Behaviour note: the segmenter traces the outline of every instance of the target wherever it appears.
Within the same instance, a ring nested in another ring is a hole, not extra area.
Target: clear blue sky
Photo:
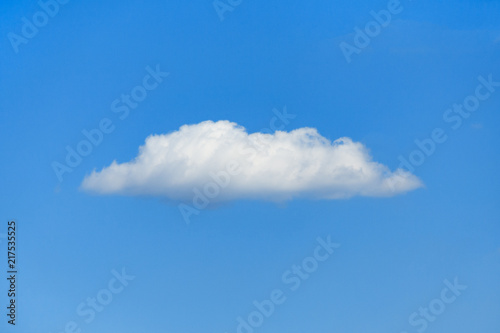
[[[6,324],[7,282],[0,283],[0,332],[61,333],[72,320],[82,332],[104,333],[115,332],[237,332],[238,316],[246,318],[255,308],[252,302],[269,299],[272,289],[282,289],[286,298],[255,332],[364,332],[368,333],[409,332],[497,333],[500,329],[500,211],[499,198],[500,86],[456,129],[442,118],[446,110],[475,93],[479,76],[500,82],[500,4],[495,1],[401,1],[401,10],[347,63],[339,43],[353,44],[355,30],[374,20],[369,12],[387,9],[387,1],[243,1],[220,18],[211,1],[69,1],[33,36],[13,49],[9,32],[21,36],[25,18],[31,21],[41,7],[34,1],[3,1],[1,5],[0,54],[0,145],[3,158],[0,167],[1,234],[6,232],[8,218],[18,221],[18,256],[19,262],[17,327]],[[203,210],[187,226],[176,204],[158,197],[94,196],[79,189],[85,176],[116,161],[120,163],[132,160],[148,135],[173,132],[181,126],[208,120],[231,120],[253,133],[269,126],[274,110],[284,108],[296,116],[284,130],[313,127],[330,140],[346,136],[368,147],[374,160],[394,169],[417,148],[414,141],[429,138],[433,130],[440,127],[448,137],[413,172],[426,186],[392,198],[355,197],[343,200],[296,199],[282,203],[240,199]],[[64,163],[67,145],[74,148],[85,138],[81,131],[95,129],[107,117],[115,128],[60,182],[53,169],[53,161]],[[170,74],[124,119],[112,111],[110,103],[143,82],[147,69],[157,67]],[[318,237],[328,237],[340,245],[294,292],[281,276],[315,252]],[[409,324],[409,317],[440,297],[447,278],[452,283],[455,277],[468,288],[426,327]],[[135,277],[87,324],[76,307],[108,287],[115,271],[123,270]],[[0,258],[4,277],[6,257]]]

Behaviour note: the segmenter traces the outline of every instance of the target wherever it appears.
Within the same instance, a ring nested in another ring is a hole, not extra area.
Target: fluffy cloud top
[[[241,198],[251,198],[281,201],[297,197],[328,199],[348,198],[356,195],[367,196],[390,196],[415,189],[423,185],[417,177],[401,169],[392,172],[385,166],[373,161],[367,150],[363,145],[348,138],[341,138],[332,142],[322,136],[313,128],[301,128],[288,132],[278,131],[273,134],[256,133],[248,134],[244,128],[228,121],[207,121],[194,125],[184,125],[177,131],[162,135],[150,135],[139,149],[139,154],[134,160],[124,163],[115,162],[98,172],[94,171],[83,180],[82,189],[102,194],[147,195],[160,196],[175,200],[190,201],[196,193],[203,193],[214,202],[226,201]]]

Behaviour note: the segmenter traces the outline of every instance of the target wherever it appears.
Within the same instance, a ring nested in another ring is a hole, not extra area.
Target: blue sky
[[[499,3],[494,1],[400,1],[398,13],[348,62],[339,45],[343,42],[354,45],[355,29],[375,20],[370,13],[388,9],[388,1],[323,1],[318,3],[233,0],[232,11],[225,11],[222,21],[211,1],[167,2],[79,2],[70,0],[26,41],[13,48],[12,33],[22,37],[23,17],[30,21],[42,8],[34,1],[5,1],[1,3],[0,76],[0,119],[2,236],[10,219],[17,220],[19,269],[16,328],[6,323],[7,282],[1,283],[2,332],[222,332],[238,332],[238,316],[246,319],[256,309],[252,302],[268,300],[273,290],[280,289],[286,298],[254,332],[499,332],[500,286],[499,164],[500,88],[493,87],[488,97],[455,130],[443,117],[447,110],[475,95],[480,77],[500,82],[500,42]],[[184,125],[228,119],[253,133],[269,127],[276,108],[296,116],[284,127],[285,132],[311,126],[330,141],[346,136],[366,147],[373,159],[393,171],[418,148],[414,140],[428,140],[438,128],[448,137],[412,172],[425,186],[389,197],[357,196],[339,200],[305,197],[282,201],[235,198],[203,209],[187,224],[179,211],[178,202],[161,196],[101,195],[81,190],[82,181],[94,170],[133,160],[149,135],[172,133]],[[104,118],[113,129],[59,181],[53,162],[65,163],[68,146],[74,149],[86,138],[81,131],[99,128]],[[320,237],[341,245],[293,291],[282,275],[314,254]],[[149,68],[169,72],[123,120],[110,104],[143,83]],[[114,298],[92,316],[79,314],[76,308],[97,296]],[[442,292],[455,278],[466,287],[452,303],[443,303]],[[417,313],[431,304],[447,307],[431,320]],[[118,288],[121,269],[134,278]],[[408,322],[414,312],[419,324]]]

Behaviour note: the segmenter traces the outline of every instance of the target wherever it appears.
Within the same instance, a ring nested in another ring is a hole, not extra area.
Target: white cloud
[[[301,128],[289,132],[277,131],[273,134],[256,133],[248,134],[244,128],[228,121],[207,121],[194,125],[184,125],[177,131],[162,135],[150,135],[139,149],[139,155],[132,161],[120,164],[115,161],[109,166],[98,172],[94,171],[83,180],[82,189],[102,194],[145,195],[160,196],[175,200],[190,201],[198,190],[212,193],[211,203],[244,198],[275,200],[279,201],[299,197],[326,199],[348,198],[356,195],[367,196],[390,196],[409,191],[423,186],[417,177],[401,169],[392,172],[385,166],[373,161],[364,145],[353,141],[349,138],[341,138],[332,142],[322,136],[313,128]],[[228,166],[237,167],[231,176],[228,172]],[[214,173],[219,175],[219,186],[214,180]]]

